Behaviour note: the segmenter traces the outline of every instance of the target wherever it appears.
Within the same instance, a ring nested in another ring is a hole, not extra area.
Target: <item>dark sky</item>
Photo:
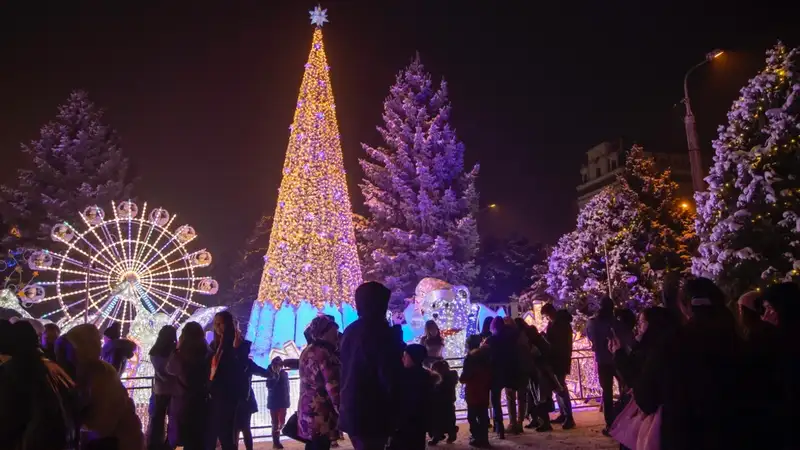
[[[586,150],[604,140],[622,137],[658,151],[684,151],[681,98],[683,73],[716,46],[730,53],[692,76],[691,90],[705,150],[740,86],[760,68],[764,50],[778,38],[797,46],[799,34],[791,29],[789,8],[768,10],[768,3],[728,2],[717,7],[706,2],[582,1],[565,2],[457,1],[381,1],[325,1],[331,22],[323,28],[354,209],[363,212],[358,158],[364,155],[359,143],[380,144],[375,126],[381,123],[382,104],[396,73],[419,51],[428,70],[449,82],[454,125],[467,148],[467,161],[481,163],[480,189],[483,204],[498,203],[499,209],[484,212],[480,220],[485,234],[519,233],[550,244],[574,225],[576,188]],[[174,212],[197,229],[203,243],[223,262],[229,262],[261,214],[274,209],[292,115],[313,30],[306,13],[316,3],[304,1],[165,1],[34,2],[25,9],[0,1],[0,177],[6,181],[20,164],[19,143],[36,138],[39,126],[51,119],[72,88],[85,88],[96,103],[107,109],[107,121],[117,129],[139,177],[137,197]]]

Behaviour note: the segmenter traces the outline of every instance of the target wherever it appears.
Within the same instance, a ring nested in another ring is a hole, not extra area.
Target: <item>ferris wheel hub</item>
[[[119,281],[121,282],[126,281],[130,283],[137,283],[139,280],[139,275],[135,272],[130,271],[125,273],[121,276]]]

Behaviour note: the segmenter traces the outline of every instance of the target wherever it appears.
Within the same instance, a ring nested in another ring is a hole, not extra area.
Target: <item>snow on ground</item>
[[[491,439],[492,447],[498,449],[523,449],[530,448],[567,450],[582,449],[619,449],[619,444],[601,434],[603,426],[603,415],[595,409],[575,411],[575,417],[577,428],[567,431],[561,430],[559,425],[554,425],[555,431],[548,433],[537,433],[532,430],[525,430],[525,434],[518,436],[508,436],[506,440]],[[436,448],[444,450],[466,450],[471,448],[467,443],[469,438],[468,425],[464,423],[459,423],[460,430],[458,440],[453,444],[440,443]],[[299,450],[304,448],[302,444],[292,441],[282,441],[286,449]],[[255,445],[255,450],[268,450],[272,448],[271,442],[260,442]],[[340,441],[340,450],[353,450],[348,440]],[[241,445],[239,449],[245,449]]]

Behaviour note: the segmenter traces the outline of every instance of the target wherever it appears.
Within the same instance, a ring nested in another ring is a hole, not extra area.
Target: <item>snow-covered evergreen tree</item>
[[[694,238],[691,211],[680,206],[680,201],[676,198],[677,184],[672,181],[669,170],[661,171],[656,168],[653,159],[645,155],[641,147],[635,146],[628,152],[625,168],[615,184],[606,188],[590,200],[579,213],[576,230],[562,236],[548,258],[546,270],[535,270],[538,276],[533,289],[541,289],[544,283],[547,292],[572,309],[582,311],[604,296],[609,295],[619,304],[635,309],[659,303],[661,286],[665,273],[674,271],[681,272],[688,270]]]
[[[242,330],[249,319],[249,315],[252,303],[257,297],[264,266],[264,258],[267,252],[272,224],[272,215],[263,215],[259,219],[247,240],[243,249],[239,253],[237,262],[233,264],[231,269],[232,281],[232,287],[228,294],[225,306],[237,317],[242,325]]]
[[[97,108],[83,91],[76,91],[70,95],[67,103],[59,107],[59,112],[55,120],[42,127],[39,139],[22,146],[22,150],[31,162],[32,169],[20,169],[16,185],[0,187],[0,206],[3,218],[10,229],[15,229],[19,233],[9,233],[4,236],[3,243],[6,248],[25,247],[47,248],[53,244],[49,237],[52,226],[58,222],[79,220],[79,212],[92,205],[107,205],[112,201],[126,200],[130,194],[132,185],[128,170],[129,162],[123,153],[116,131],[103,123],[103,111]]]
[[[719,137],[713,143],[715,150],[714,163],[707,178],[708,190],[696,195],[698,205],[697,230],[701,243],[699,249],[700,256],[694,260],[693,270],[696,274],[712,277],[733,296],[747,290],[786,280],[797,279],[800,268],[800,119],[800,49],[787,49],[781,42],[767,52],[766,67],[743,88],[728,114],[728,124],[719,128]]]
[[[435,277],[453,284],[471,285],[477,273],[475,259],[479,241],[475,217],[478,206],[478,192],[475,184],[478,173],[478,165],[465,172],[464,165],[464,148],[449,123],[451,108],[444,80],[437,89],[417,56],[411,64],[399,74],[384,105],[384,125],[378,128],[384,140],[382,148],[363,145],[368,157],[360,161],[365,174],[361,187],[370,214],[368,226],[363,235],[367,249],[363,263],[365,278],[383,281],[393,292],[393,301],[397,302],[412,297],[417,283],[424,277]]]

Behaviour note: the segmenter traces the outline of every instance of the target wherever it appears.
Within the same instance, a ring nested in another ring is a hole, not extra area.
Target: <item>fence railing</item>
[[[575,406],[588,403],[589,400],[601,397],[601,392],[597,378],[597,373],[592,350],[585,349],[577,349],[573,351],[571,373],[567,376],[566,383],[571,395],[572,401]],[[271,435],[271,420],[269,412],[266,408],[268,394],[265,377],[254,376],[252,382],[253,393],[260,409],[251,417],[251,426],[254,438],[263,438]],[[137,412],[145,428],[149,419],[149,397],[148,392],[152,389],[153,377],[131,377],[122,380],[134,400]],[[287,417],[295,412],[299,393],[299,382],[297,370],[291,370],[289,374],[291,407],[287,413]],[[463,386],[459,383],[457,390],[456,413],[462,419],[466,413]],[[463,359],[448,359],[451,369],[456,370],[460,375],[463,365]]]

